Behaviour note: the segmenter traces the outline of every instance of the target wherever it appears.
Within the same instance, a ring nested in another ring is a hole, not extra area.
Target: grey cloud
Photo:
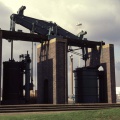
[[[116,71],[116,87],[120,87],[120,78],[119,80],[120,76],[119,71]]]
[[[0,28],[3,29],[9,29],[10,21],[10,16],[12,13],[12,11],[10,9],[0,2]]]
[[[120,62],[116,62],[116,66],[115,64],[116,70],[120,71]]]
[[[10,9],[0,2],[0,28],[4,30],[9,30],[10,26],[10,16],[12,12]],[[10,54],[10,43],[8,43],[8,41],[3,39],[3,43],[2,50],[3,61],[7,59],[7,61]]]
[[[117,44],[120,37],[119,30],[120,32],[120,22],[119,24],[120,19],[118,11],[120,11],[119,4],[120,3],[118,0],[113,2],[112,0],[107,1],[109,0],[104,1],[102,0],[97,3],[98,2],[94,0],[90,1],[86,1],[86,0],[81,2],[77,0],[75,0],[74,3],[74,5],[72,1],[66,1],[60,4],[59,3],[58,11],[54,11],[53,14],[54,17],[56,13],[57,18],[58,17],[59,17],[60,24],[64,26],[63,27],[75,33],[77,32],[77,30],[75,26],[76,23],[79,22],[83,23],[84,27],[84,29],[88,31],[88,36],[87,34],[88,39],[95,40],[104,40],[105,42],[112,43],[116,44],[117,41]],[[63,7],[60,11],[60,9],[62,6],[62,5],[67,7]],[[55,19],[57,20],[59,19]],[[63,12],[64,11],[66,12]],[[81,28],[82,30],[82,27]]]
[[[78,10],[72,9],[71,11],[72,15],[70,16],[74,17],[72,19],[75,23],[75,19],[77,21],[81,21],[82,23],[86,25],[85,28],[88,32],[88,39],[99,40],[104,40],[110,42],[116,43],[117,40],[117,43],[120,37],[119,30],[120,32],[120,22],[119,24],[120,17],[117,17],[120,15],[115,11],[120,11],[120,8],[116,7],[117,6],[117,2],[112,5],[105,2],[102,7],[102,1],[101,4],[97,5],[98,7],[99,8],[89,6],[83,7],[83,6],[79,5],[79,6],[75,8]],[[82,6],[83,8],[82,10]]]
[[[115,70],[116,76],[116,86],[119,87],[120,85],[120,78],[119,80],[120,76],[120,62],[116,62],[115,64],[116,72]]]

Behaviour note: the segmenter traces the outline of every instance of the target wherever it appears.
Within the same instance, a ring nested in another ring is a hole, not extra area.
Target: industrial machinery
[[[57,36],[58,37],[60,37],[68,39],[70,38],[71,39],[78,39],[82,40],[83,39],[83,35],[87,34],[86,30],[84,33],[84,31],[80,32],[79,36],[77,36],[62,28],[55,23],[51,21],[49,21],[39,20],[34,18],[28,17],[23,15],[23,13],[26,8],[25,6],[22,6],[18,11],[17,13],[19,14],[12,14],[10,18],[11,18],[11,23],[15,23],[14,22],[21,25],[26,28],[29,29],[29,30],[41,35],[42,36],[48,37],[47,38],[47,40],[50,40],[53,36],[53,38]]]
[[[74,70],[75,82],[75,99],[76,97],[75,102],[78,103],[98,103],[99,101],[99,92],[98,94],[99,90],[98,88],[99,84],[99,80],[98,75],[99,71],[95,68],[88,67],[84,67],[82,68],[76,68],[75,72]]]
[[[81,68],[77,68],[74,70],[75,86],[75,102],[78,103],[107,103],[107,90],[106,85],[107,87],[107,82],[104,77],[105,77],[105,73],[104,71],[100,71],[95,67],[83,67]]]
[[[30,30],[31,33],[36,33],[41,36],[41,38],[39,42],[42,43],[45,41],[48,41],[53,38],[60,38],[67,39],[68,41],[68,45],[71,46],[73,45],[74,46],[73,42],[78,42],[78,43],[77,47],[78,46],[79,46],[81,50],[82,48],[82,58],[85,62],[85,67],[86,65],[86,61],[89,59],[88,54],[88,48],[92,48],[98,46],[96,45],[101,46],[105,44],[103,41],[99,42],[93,41],[95,42],[89,41],[92,43],[90,44],[89,42],[86,37],[85,39],[84,36],[85,34],[86,36],[87,32],[82,30],[82,31],[77,34],[79,35],[75,35],[68,31],[64,29],[55,23],[51,21],[40,20],[38,19],[33,18],[26,16],[23,15],[24,11],[26,8],[27,7],[23,6],[18,10],[17,14],[12,14],[10,17],[11,19],[11,23],[10,30],[15,31],[15,24],[19,24],[24,27]],[[10,40],[11,42],[11,57],[13,53],[13,49],[12,46],[13,48],[12,40]],[[80,40],[81,42],[81,44],[79,44]],[[71,43],[72,40],[72,45]],[[33,42],[35,42],[34,40]]]
[[[29,55],[27,51],[27,54],[23,55],[23,54],[18,57],[20,57],[20,61],[18,62],[14,61],[16,60],[11,60],[4,62],[3,63],[3,104],[17,104],[28,103],[30,99],[30,90],[34,89],[33,88],[33,81],[30,81],[30,66],[31,60]],[[25,97],[23,94],[23,90],[25,90]],[[25,84],[22,83],[26,82],[25,83]]]
[[[17,14],[12,14],[10,18],[11,18],[11,25],[10,29],[11,27],[14,31],[15,30],[14,25],[15,27],[15,23],[18,24],[19,24],[28,29],[33,33],[38,33],[36,34],[42,35],[40,36],[44,39],[40,39],[39,43],[40,42],[41,43],[45,41],[47,41],[53,38],[59,38],[76,40],[83,40],[87,41],[87,39],[83,36],[87,34],[87,32],[82,30],[78,35],[75,35],[64,29],[55,23],[51,21],[39,20],[34,18],[28,17],[23,15],[24,11],[26,8],[27,7],[23,6],[18,10]],[[81,46],[82,52],[83,57],[82,57],[85,62],[85,64],[88,58],[88,48],[85,44],[84,46]]]
[[[19,103],[24,101],[22,100],[24,99],[23,96],[23,72],[22,68],[23,64],[22,62],[17,62],[13,60],[8,60],[10,61],[3,62],[3,104],[6,104],[18,102],[19,99]]]
[[[27,7],[23,6],[18,10],[17,14],[13,14],[10,16],[11,20],[10,30],[16,33],[17,35],[17,32],[15,32],[15,24],[19,24],[26,28],[30,30],[31,34],[37,33],[38,34],[40,38],[38,42],[43,43],[43,42],[48,41],[53,38],[61,38],[69,40],[67,42],[68,46],[79,46],[82,51],[82,58],[85,62],[85,68],[86,66],[86,61],[89,59],[88,54],[88,48],[93,48],[97,46],[101,46],[105,44],[104,42],[89,41],[83,36],[87,34],[87,32],[85,31],[81,31],[78,35],[78,36],[73,34],[66,30],[61,27],[55,23],[50,21],[39,20],[34,18],[28,17],[23,15],[24,11],[26,8]],[[30,83],[30,62],[31,62],[28,52],[27,55],[20,55],[21,61],[17,62],[16,63],[13,59],[13,39],[9,39],[9,40],[11,43],[11,60],[8,61],[3,63],[4,64],[3,87],[3,101],[12,100],[18,100],[23,99],[26,101],[27,103],[30,99],[30,90],[33,89],[33,80],[32,78]],[[95,80],[93,80],[97,88],[97,79],[95,74],[94,79]],[[87,75],[89,71],[84,71],[84,69],[79,69],[82,70],[83,74],[85,72],[87,77]],[[25,84],[23,87],[23,83],[24,73],[25,75]],[[23,89],[25,89],[25,100],[23,96],[23,95]],[[96,89],[94,101],[95,100],[96,101],[97,100],[96,96],[97,90],[96,88],[95,91]],[[80,79],[80,82],[86,82],[83,78],[82,81]],[[31,37],[30,41],[35,42]],[[80,72],[76,78],[80,75],[82,76],[82,75]],[[93,73],[96,74],[96,70],[95,73],[93,68]],[[76,88],[77,91],[80,88]],[[77,79],[76,83],[78,81]]]

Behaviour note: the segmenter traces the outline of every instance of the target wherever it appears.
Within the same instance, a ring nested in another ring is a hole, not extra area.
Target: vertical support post
[[[36,74],[37,76],[36,71],[36,64],[37,66],[36,59],[36,43],[34,44],[35,46],[35,98],[36,96],[36,92],[37,88],[36,81]]]
[[[71,54],[70,58],[71,64],[71,95],[73,95],[73,56]]]
[[[1,103],[1,75],[2,63],[2,31],[0,31],[0,105]]]
[[[31,64],[31,82],[33,85],[33,40],[32,42],[32,52],[31,57],[32,61]],[[32,30],[29,32],[32,34],[34,34],[34,23],[32,23]]]
[[[33,41],[32,43],[32,48],[31,61],[31,83],[33,83]]]
[[[68,104],[68,74],[67,61],[68,61],[67,58],[67,53],[68,49],[67,42],[65,44],[65,104]]]
[[[13,40],[11,40],[11,60],[13,60]]]
[[[11,31],[15,31],[15,22],[13,20],[13,15],[12,18],[10,22],[10,29]],[[11,40],[11,60],[13,60],[13,40]]]

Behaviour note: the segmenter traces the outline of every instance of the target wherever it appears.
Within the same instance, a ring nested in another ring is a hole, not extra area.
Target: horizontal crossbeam
[[[27,42],[40,42],[40,43],[48,40],[47,36],[44,36],[36,34],[27,33],[12,31],[0,30],[1,33],[2,31],[2,37],[3,39],[12,40],[29,41]],[[98,42],[99,41],[92,41],[86,40],[74,39],[66,38],[68,39],[64,39],[68,41],[67,42],[68,46],[72,46],[83,47],[92,48],[98,46],[104,45],[106,44],[102,41]]]

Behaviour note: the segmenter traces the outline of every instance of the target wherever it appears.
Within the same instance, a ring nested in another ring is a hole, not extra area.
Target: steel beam
[[[47,37],[41,35],[28,33],[18,32],[12,31],[0,30],[2,33],[2,38],[9,40],[13,40],[16,41],[17,40],[24,41],[33,42],[31,41],[36,42],[41,42],[47,40]]]
[[[4,30],[0,30],[2,32],[2,36],[4,39],[8,39],[8,40],[10,39],[23,41],[34,42],[40,42],[40,43],[44,41],[47,41],[48,39],[48,37],[46,36],[35,34],[25,33],[21,32],[9,31]],[[68,46],[73,46],[82,47],[93,48],[97,46],[101,46],[106,44],[102,41],[91,41],[87,40],[73,39],[68,38],[63,40],[67,41]]]

